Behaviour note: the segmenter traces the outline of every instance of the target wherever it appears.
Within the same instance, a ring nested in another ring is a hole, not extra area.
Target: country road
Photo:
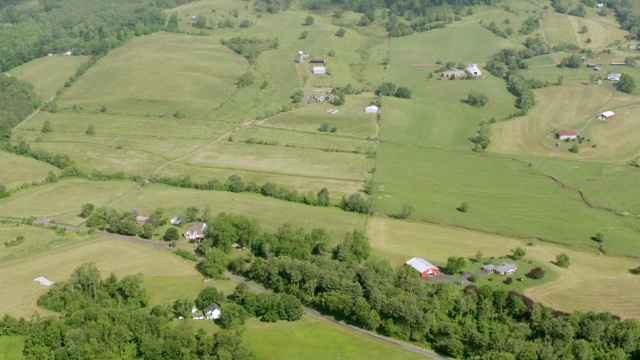
[[[318,318],[354,332],[385,342],[411,352],[419,354],[431,359],[438,360],[448,360],[448,359],[426,349],[398,340],[353,326],[324,315],[315,310],[304,307],[304,313],[310,316]],[[173,251],[173,249],[165,244],[139,238],[111,233],[103,231],[97,231],[96,234],[104,237],[127,241],[168,251]],[[225,271],[224,275],[228,278],[239,283],[244,282],[253,290],[260,293],[270,292],[263,287],[255,283],[249,281],[243,277]],[[57,226],[65,228],[71,231],[78,231],[77,227],[52,224],[48,219],[42,220],[34,220],[34,224],[45,226]]]

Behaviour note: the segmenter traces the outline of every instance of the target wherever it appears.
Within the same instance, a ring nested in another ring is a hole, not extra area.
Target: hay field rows
[[[0,152],[0,168],[5,170],[0,172],[0,182],[4,184],[8,189],[12,189],[23,184],[28,183],[43,181],[51,170],[55,173],[59,172],[55,167],[33,159],[19,156],[3,152]]]

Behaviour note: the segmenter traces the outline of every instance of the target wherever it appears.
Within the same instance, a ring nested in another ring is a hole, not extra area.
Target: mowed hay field
[[[44,180],[50,171],[57,173],[58,169],[50,165],[30,158],[7,153],[5,152],[0,152],[0,168],[3,169],[0,173],[0,182],[4,184],[9,190],[23,184]]]
[[[78,67],[83,63],[88,60],[88,57],[82,56],[66,56],[57,55],[49,57],[49,56],[30,61],[10,71],[11,74],[20,80],[27,81],[34,85],[36,92],[42,97],[44,101],[48,101],[51,97],[55,95],[57,90],[62,87],[69,77],[73,75]]]
[[[30,216],[43,217],[48,217],[78,211],[84,203],[92,203],[97,206],[110,202],[135,187],[135,183],[126,181],[108,181],[100,182],[74,179],[61,181],[51,184],[21,190],[4,199],[0,200],[0,216],[21,218]]]
[[[317,207],[268,198],[257,194],[223,192],[176,188],[158,184],[145,186],[139,191],[112,206],[121,211],[129,211],[134,207],[142,214],[149,213],[159,207],[163,208],[167,217],[181,216],[187,207],[193,206],[203,209],[208,205],[213,215],[223,212],[229,213],[242,214],[258,221],[264,231],[274,231],[283,224],[288,223],[296,227],[301,227],[308,231],[317,227],[325,227],[336,243],[343,240],[346,233],[355,230],[364,230],[367,217],[361,214],[349,213],[333,207],[329,208]]]
[[[122,114],[155,115],[170,116],[178,111],[190,116],[212,110],[226,100],[235,90],[235,80],[248,69],[245,60],[211,38],[163,33],[159,33],[150,36],[135,38],[120,48],[113,51],[92,68],[59,99],[60,106],[69,108],[75,105],[85,109],[98,110],[104,105],[109,111]]]
[[[455,224],[463,227],[519,237],[543,239],[594,252],[598,245],[590,239],[596,232],[606,230],[615,241],[606,244],[607,253],[614,255],[640,257],[640,245],[636,240],[639,233],[634,228],[640,227],[640,218],[615,216],[607,211],[591,208],[583,203],[578,193],[563,188],[551,179],[542,174],[531,172],[527,164],[508,157],[441,150],[423,149],[413,146],[386,144],[379,145],[374,182],[377,192],[374,196],[375,209],[390,215],[398,214],[403,204],[409,204],[415,207],[415,217],[443,224]],[[455,209],[464,201],[469,203],[470,211],[464,214]]]
[[[587,15],[585,18],[564,14],[553,13],[545,15],[543,19],[544,30],[550,45],[559,45],[566,43],[577,45],[582,48],[603,49],[601,48],[612,46],[619,41],[623,41],[628,34],[628,32],[620,28],[620,24],[616,20],[612,12],[609,16],[605,17],[599,16],[596,10],[586,7]],[[582,26],[586,26],[588,31],[581,34]],[[588,38],[592,39],[590,43],[585,42]]]
[[[373,217],[368,223],[367,232],[376,255],[390,260],[393,265],[399,265],[412,257],[422,257],[433,262],[444,264],[449,256],[473,257],[477,251],[481,251],[487,261],[490,256],[498,257],[510,254],[511,249],[520,246],[527,250],[525,260],[531,260],[541,265],[546,271],[546,276],[541,281],[525,278],[522,284],[528,286],[524,293],[531,298],[555,309],[566,311],[605,311],[627,318],[640,317],[640,277],[630,274],[629,269],[639,266],[640,261],[631,259],[598,255],[594,252],[576,251],[552,244],[536,241],[534,246],[525,246],[523,241],[497,235],[422,223],[402,221]],[[563,252],[569,255],[572,265],[567,269],[560,268],[552,264],[556,256]],[[515,277],[525,276],[521,266]],[[593,271],[594,264],[597,264],[599,271]],[[515,281],[512,286],[522,285]],[[502,261],[512,262],[508,259]]]
[[[264,359],[292,359],[308,360],[341,359],[345,360],[368,359],[393,360],[398,359],[424,359],[423,356],[401,349],[395,346],[343,328],[320,319],[314,318],[308,315],[304,315],[299,321],[291,322],[263,323],[256,319],[251,319],[247,321],[243,335],[244,340],[257,355]]]
[[[0,339],[0,360],[19,360],[24,359],[23,350],[24,342],[24,338],[21,336],[2,336]]]
[[[636,111],[640,106],[640,102],[634,97],[613,93],[610,89],[600,86],[563,86],[536,90],[538,104],[524,117],[520,117],[492,125],[490,151],[499,153],[537,155],[581,159],[592,159],[625,162],[640,155],[640,116]],[[562,146],[556,146],[555,132],[563,129],[578,130],[582,136],[590,138],[591,142],[581,145],[581,151],[576,155],[567,150],[575,143],[560,142]],[[612,121],[603,121],[595,119],[596,115],[605,110],[619,111],[621,113]],[[597,148],[591,148],[592,144],[597,144]]]
[[[39,254],[71,244],[88,239],[73,232],[66,232],[61,235],[54,230],[41,227],[11,224],[0,224],[0,263],[26,256]],[[24,243],[13,246],[6,246],[5,243],[13,241],[20,236],[24,236]]]
[[[88,240],[82,243],[61,248],[42,254],[0,263],[0,287],[12,290],[0,292],[0,313],[9,313],[15,316],[29,317],[36,312],[48,314],[49,312],[36,306],[37,297],[46,292],[47,288],[32,280],[42,275],[53,282],[65,281],[74,269],[79,265],[86,262],[94,262],[105,278],[112,272],[120,277],[140,273],[144,274],[147,282],[153,282],[156,276],[161,280],[169,277],[180,278],[198,276],[193,264],[168,252],[137,244],[113,239],[104,239],[100,240]],[[177,298],[182,296],[178,288],[165,287],[162,292]],[[164,298],[151,292],[152,299],[156,297]]]

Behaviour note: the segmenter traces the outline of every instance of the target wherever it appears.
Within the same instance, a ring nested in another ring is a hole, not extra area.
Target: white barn
[[[607,79],[611,81],[618,81],[620,80],[621,74],[608,74]]]
[[[326,68],[323,66],[314,66],[313,69],[313,74],[325,74],[326,72]]]
[[[374,105],[370,105],[365,108],[365,113],[377,113],[379,108],[378,106]]]
[[[468,66],[466,70],[467,72],[468,73],[474,76],[481,76],[482,74],[481,70],[479,69],[477,64],[472,64]]]

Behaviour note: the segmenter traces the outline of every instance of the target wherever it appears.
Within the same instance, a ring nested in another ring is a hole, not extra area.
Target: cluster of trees
[[[488,25],[484,27],[491,31],[494,35],[501,37],[506,38],[514,33],[514,29],[510,26],[507,26],[504,31],[499,28],[495,21],[493,21]]]
[[[135,211],[131,212],[119,212],[112,208],[102,207],[91,212],[86,223],[87,227],[103,230],[114,233],[130,236],[139,236],[149,240],[153,237],[155,228],[165,225],[167,220],[163,217],[164,213],[164,209],[158,208],[149,216],[147,221],[142,225],[137,223],[136,216],[138,215]],[[86,213],[86,210],[83,205],[82,213]]]
[[[395,83],[391,82],[383,82],[376,90],[376,95],[381,96],[394,96],[399,98],[403,98],[410,99],[412,94],[410,89],[403,87],[398,87]]]
[[[454,284],[422,281],[415,270],[405,265],[394,269],[387,261],[371,260],[368,256],[368,240],[357,232],[352,234],[333,251],[325,255],[312,255],[307,259],[294,258],[288,254],[275,255],[256,252],[252,264],[235,270],[268,287],[278,294],[292,294],[304,304],[314,307],[343,321],[399,339],[428,345],[444,355],[456,358],[489,359],[526,359],[583,358],[623,359],[640,351],[640,322],[633,320],[621,321],[610,314],[592,313],[566,314],[544,307],[517,293],[489,286],[461,288]],[[460,260],[454,257],[448,263],[451,272],[455,272]]]
[[[0,141],[8,141],[11,136],[11,129],[41,105],[41,99],[35,92],[34,88],[30,83],[19,80],[12,76],[6,76],[2,75],[0,78]],[[3,31],[0,28],[0,33]]]
[[[287,321],[294,321],[298,320],[302,317],[303,311],[301,301],[295,296],[288,294],[268,294],[264,293],[260,294],[253,294],[248,292],[248,287],[245,283],[241,283],[236,288],[233,295],[235,301],[245,309],[248,313],[264,322],[276,322],[280,320]]]
[[[636,87],[635,80],[630,75],[626,74],[621,74],[620,79],[615,85],[616,89],[621,92],[630,93],[634,91]]]
[[[22,335],[25,339],[23,353],[26,359],[36,359],[53,358],[79,360],[94,358],[167,359],[226,359],[253,360],[257,358],[242,341],[242,328],[224,329],[211,337],[202,330],[195,331],[188,323],[171,324],[174,310],[169,306],[148,306],[148,296],[143,287],[141,275],[127,276],[119,280],[113,274],[103,280],[94,264],[83,264],[74,271],[68,281],[54,284],[51,289],[38,300],[38,305],[61,313],[60,317],[34,318],[30,321],[4,316],[0,321],[0,335]],[[222,294],[212,294],[208,287],[197,297],[206,302],[212,295],[219,300]]]
[[[479,107],[483,107],[487,105],[489,101],[489,99],[485,94],[481,93],[479,94],[472,91],[471,94],[470,92],[466,101],[469,104],[473,106]]]
[[[221,44],[227,47],[239,55],[245,57],[250,64],[255,64],[259,56],[263,50],[269,48],[269,47],[265,45],[270,43],[269,41],[260,39],[255,37],[249,38],[242,38],[237,36],[227,40],[223,39],[219,40]],[[275,38],[271,43],[278,41]]]
[[[474,151],[481,152],[487,149],[490,144],[490,129],[489,124],[484,123],[478,131],[478,135],[469,139],[474,145],[475,143]],[[461,206],[460,208],[462,212],[466,212],[467,210],[462,211],[463,207]],[[468,209],[468,204],[467,207]]]
[[[615,10],[617,19],[620,23],[622,28],[630,32],[629,37],[631,39],[640,39],[640,11],[638,10],[634,0],[606,0],[606,6]]]
[[[277,13],[283,11],[288,10],[294,0],[257,0],[254,7],[256,11],[260,12]]]
[[[157,0],[153,1],[137,0],[124,2],[113,0],[67,0],[65,1],[41,1],[25,7],[21,2],[1,2],[0,7],[0,23],[11,24],[0,28],[0,71],[6,71],[30,60],[44,56],[50,53],[61,53],[71,49],[77,54],[92,55],[103,54],[125,42],[132,37],[153,33],[165,28],[166,18],[162,9],[178,6],[193,0]]]
[[[581,67],[583,63],[581,57],[578,55],[571,55],[571,56],[563,58],[558,66],[559,67],[577,68]]]
[[[329,192],[325,187],[317,193],[311,190],[306,193],[301,193],[296,190],[281,186],[268,182],[260,186],[252,182],[246,184],[239,175],[232,175],[223,183],[215,179],[204,183],[198,183],[191,180],[190,176],[176,177],[170,177],[166,176],[155,179],[156,182],[178,187],[199,189],[200,190],[213,190],[222,191],[259,193],[265,196],[272,197],[283,200],[301,203],[314,206],[330,206]]]
[[[534,16],[529,16],[523,23],[520,28],[519,32],[526,35],[531,33],[539,28],[540,24],[537,18],[533,17]]]

